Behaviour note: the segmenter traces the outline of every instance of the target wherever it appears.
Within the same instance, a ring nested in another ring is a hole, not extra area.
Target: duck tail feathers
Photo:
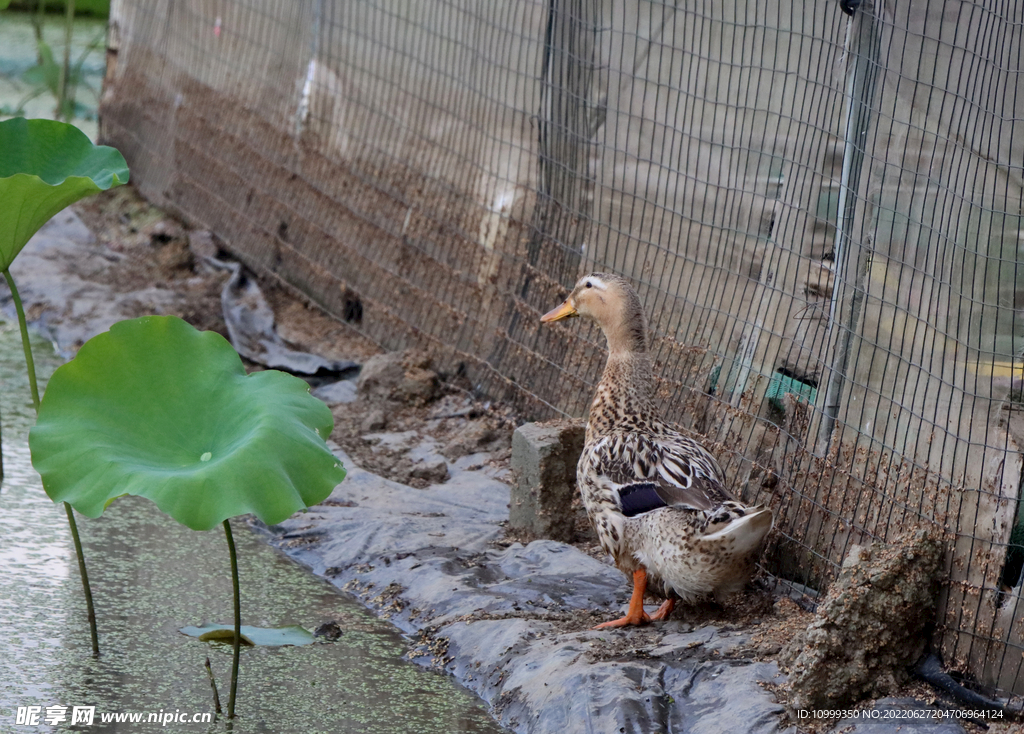
[[[700,542],[709,542],[732,538],[736,543],[734,552],[742,554],[756,551],[772,528],[774,519],[771,510],[766,507],[760,506],[751,509],[745,514],[732,520],[714,532],[703,536]]]

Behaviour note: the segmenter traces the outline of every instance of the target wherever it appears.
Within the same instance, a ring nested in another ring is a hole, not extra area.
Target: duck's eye
[[[587,281],[585,284],[585,288],[592,288],[592,286],[591,282]]]

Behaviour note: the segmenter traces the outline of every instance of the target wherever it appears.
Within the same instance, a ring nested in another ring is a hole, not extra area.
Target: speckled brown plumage
[[[647,322],[637,293],[624,278],[597,272],[580,279],[566,302],[543,317],[544,322],[577,315],[591,318],[601,326],[609,345],[609,358],[590,410],[585,447],[578,465],[577,476],[582,497],[601,544],[622,571],[635,579],[634,599],[627,616],[605,626],[640,623],[649,619],[641,607],[644,586],[669,599],[692,600],[705,595],[723,596],[740,590],[751,576],[763,540],[772,526],[771,510],[761,507],[748,508],[735,500],[725,487],[725,477],[716,459],[698,443],[671,428],[658,417],[652,398],[654,383],[649,352]],[[672,608],[667,603],[654,618],[663,618]]]

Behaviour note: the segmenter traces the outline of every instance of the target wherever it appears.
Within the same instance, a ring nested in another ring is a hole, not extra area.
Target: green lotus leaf
[[[314,643],[314,635],[301,626],[293,626],[278,628],[264,628],[242,625],[241,630],[242,643],[251,646],[300,646]],[[198,638],[203,641],[232,642],[234,638],[234,625],[225,625],[207,624],[201,627],[190,626],[182,628],[178,631],[189,636]]]
[[[85,134],[72,125],[51,120],[15,118],[0,122],[0,271],[8,269],[15,258],[36,231],[60,210],[86,196],[126,183],[129,177],[127,165],[122,155],[114,148],[94,145]]]
[[[213,332],[201,332],[176,317],[149,316],[119,323],[86,343],[72,361],[60,367],[49,380],[30,439],[32,461],[53,501],[66,501],[85,516],[98,517],[110,500],[126,493],[151,498],[164,513],[194,530],[208,530],[232,516],[251,512],[268,524],[278,523],[300,509],[323,501],[346,473],[324,442],[334,426],[329,408],[309,394],[308,384],[293,376],[270,370],[247,375],[237,353],[224,338]]]

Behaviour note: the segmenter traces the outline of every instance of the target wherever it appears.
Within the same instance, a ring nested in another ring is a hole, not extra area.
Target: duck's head
[[[566,318],[579,316],[591,319],[601,327],[608,341],[610,351],[647,351],[647,322],[638,294],[627,280],[619,276],[606,273],[592,273],[580,278],[568,297],[561,305],[542,316],[540,321],[547,323]]]

